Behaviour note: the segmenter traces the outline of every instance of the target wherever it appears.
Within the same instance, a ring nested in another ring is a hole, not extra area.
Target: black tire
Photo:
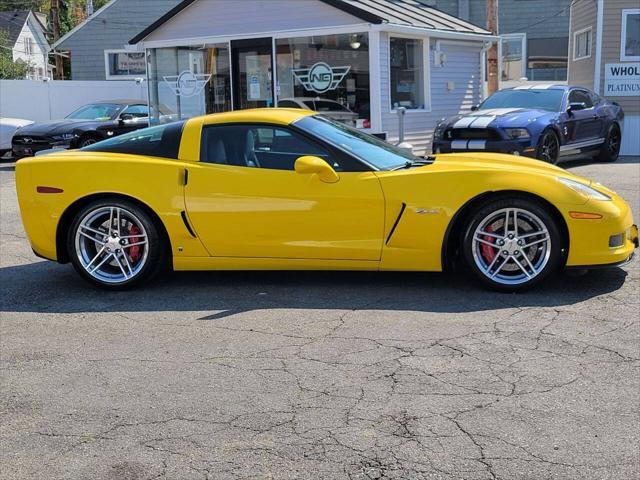
[[[495,199],[482,205],[465,220],[467,224],[463,228],[462,249],[464,259],[468,267],[485,286],[497,291],[506,292],[517,292],[529,289],[542,281],[561,266],[562,260],[563,239],[556,221],[553,216],[541,202],[517,196]],[[481,240],[474,240],[478,229],[488,221],[491,222],[492,215],[496,217],[491,225],[499,227],[494,229],[481,229],[482,232],[495,232],[496,237],[504,235],[501,239],[479,235]],[[511,216],[505,232],[504,226],[506,215],[501,217],[504,210],[517,211],[517,216]],[[514,232],[514,223],[513,218],[517,218],[519,234],[512,239],[506,238]],[[549,236],[543,234],[536,236],[532,236],[533,231],[547,231]],[[482,240],[488,240],[495,243],[495,247],[487,246]],[[498,274],[491,279],[490,273],[498,269]],[[480,266],[489,267],[486,274]],[[539,267],[539,272],[534,269],[529,267]],[[501,241],[506,246],[498,246]],[[502,230],[499,228],[502,217]],[[539,240],[547,237],[549,241]],[[527,246],[528,242],[536,245]],[[524,271],[529,271],[531,278]],[[528,230],[532,225],[538,225]]]
[[[616,124],[612,124],[608,129],[604,141],[597,156],[597,160],[601,162],[615,162],[618,158],[622,139],[620,127]]]
[[[148,282],[168,266],[169,250],[159,227],[144,209],[129,201],[117,198],[105,198],[90,203],[79,210],[74,217],[67,234],[67,248],[69,259],[80,276],[90,283],[108,290],[126,290],[140,285],[144,282]],[[111,237],[105,226],[113,218],[111,225],[118,224],[125,229],[124,234],[131,238]],[[92,241],[77,231],[86,219],[95,217],[97,223],[91,226],[93,232],[83,227],[82,231],[91,235]],[[103,266],[89,274],[90,269],[104,261]],[[146,244],[129,246],[128,243],[144,241],[146,237]],[[93,264],[85,265],[90,258],[98,258]],[[135,259],[132,254],[134,246],[138,247]],[[117,213],[109,215],[105,212],[112,209]],[[120,244],[116,250],[111,242]],[[137,230],[132,230],[132,225],[136,225]],[[129,252],[124,259],[124,252]],[[103,246],[105,250],[100,255]],[[108,243],[101,243],[108,239]],[[98,230],[103,236],[98,235]],[[100,242],[95,242],[96,237]]]
[[[557,164],[559,160],[560,142],[556,133],[552,130],[546,130],[540,137],[536,151],[536,158],[551,164]]]
[[[81,137],[81,138],[78,143],[78,148],[82,148],[96,143],[102,140],[103,139],[94,134],[88,134]]]

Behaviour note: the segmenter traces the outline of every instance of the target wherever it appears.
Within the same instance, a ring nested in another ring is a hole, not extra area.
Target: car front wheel
[[[466,263],[478,278],[486,285],[496,290],[513,292],[527,289],[540,282],[550,273],[558,268],[561,259],[562,245],[561,235],[554,219],[547,209],[536,202],[522,198],[496,200],[482,206],[470,217],[463,239],[462,246]]]
[[[92,145],[100,141],[100,138],[97,137],[92,135],[88,135],[88,136],[83,137],[80,141],[78,145],[79,148],[88,147],[86,146]]]
[[[77,213],[68,232],[67,247],[72,264],[81,276],[91,283],[107,289],[117,290],[135,286],[155,275],[164,263],[165,248],[157,226],[145,211],[133,203],[113,199],[94,202],[88,205]]]
[[[557,164],[559,159],[560,143],[557,135],[551,130],[547,130],[540,138],[536,152],[536,158],[543,161],[553,164]]]

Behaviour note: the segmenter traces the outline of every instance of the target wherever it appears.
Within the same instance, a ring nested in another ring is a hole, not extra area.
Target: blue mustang
[[[622,135],[622,121],[625,115],[617,103],[607,101],[595,93],[582,87],[555,85],[533,85],[500,90],[488,98],[469,113],[442,120],[436,127],[433,138],[433,153],[447,153],[459,151],[488,151],[530,156],[555,164],[563,154],[592,153],[601,161],[615,161],[619,153]]]

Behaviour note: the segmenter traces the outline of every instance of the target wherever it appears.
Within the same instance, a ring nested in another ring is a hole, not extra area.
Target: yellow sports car
[[[617,266],[629,260],[638,244],[638,233],[628,204],[611,190],[554,166],[539,161],[492,153],[441,154],[431,158],[417,157],[369,135],[308,111],[292,109],[262,109],[222,113],[149,128],[93,144],[83,149],[20,160],[16,166],[17,190],[24,226],[36,255],[63,263],[71,262],[83,278],[106,288],[119,289],[139,284],[170,265],[176,270],[327,270],[440,271],[458,264],[475,273],[482,282],[499,290],[515,291],[533,285],[561,267]]]

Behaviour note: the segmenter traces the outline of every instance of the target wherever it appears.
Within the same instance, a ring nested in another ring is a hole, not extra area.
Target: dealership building
[[[185,0],[130,40],[130,49],[146,50],[149,97],[153,110],[153,123],[224,111],[259,107],[296,106],[324,112],[372,133],[384,134],[389,141],[398,141],[400,112],[404,111],[405,141],[411,143],[418,154],[429,150],[433,128],[441,118],[470,110],[482,97],[485,51],[493,37],[484,29],[428,6],[418,0]]]

